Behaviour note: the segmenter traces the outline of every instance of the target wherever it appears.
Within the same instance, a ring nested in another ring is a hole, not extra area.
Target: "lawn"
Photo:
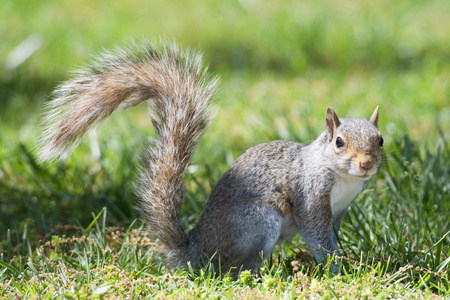
[[[67,298],[71,299],[124,298],[342,298],[431,298],[450,297],[450,95],[450,2],[441,0],[415,1],[321,0],[313,1],[159,1],[41,1],[7,0],[0,3],[0,141],[0,298],[13,299]],[[327,106],[333,107],[339,116],[369,117],[376,106],[380,106],[379,127],[383,134],[386,156],[381,170],[351,205],[341,227],[340,246],[344,264],[338,276],[329,277],[327,268],[317,268],[300,236],[278,247],[271,257],[256,273],[243,272],[237,279],[215,275],[206,268],[200,271],[168,269],[156,251],[159,246],[143,228],[135,207],[137,199],[133,191],[137,164],[136,153],[153,133],[145,106],[114,115],[101,127],[89,134],[84,141],[64,162],[41,165],[36,162],[35,148],[39,138],[41,109],[58,83],[69,78],[71,70],[89,61],[90,55],[144,36],[150,39],[173,38],[182,46],[202,49],[209,71],[222,77],[217,102],[219,111],[212,125],[201,141],[186,180],[187,191],[181,219],[187,229],[192,228],[214,184],[233,161],[250,146],[276,139],[284,139],[306,143],[318,136],[325,126],[324,117]]]

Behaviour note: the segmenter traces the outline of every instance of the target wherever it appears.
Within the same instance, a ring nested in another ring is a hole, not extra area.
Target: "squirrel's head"
[[[332,159],[331,160],[334,164],[335,170],[340,176],[353,178],[364,181],[370,179],[377,171],[382,161],[383,139],[378,128],[378,105],[369,120],[357,118],[347,118],[339,119],[333,109],[329,107],[326,112],[326,117],[328,152]]]

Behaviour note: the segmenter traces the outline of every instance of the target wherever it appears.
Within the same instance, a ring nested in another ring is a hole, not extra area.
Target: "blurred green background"
[[[198,204],[205,200],[210,188],[235,157],[253,145],[275,139],[288,139],[305,142],[315,138],[324,128],[324,117],[327,106],[332,106],[339,116],[370,117],[376,105],[380,105],[380,125],[389,155],[391,144],[408,134],[411,144],[419,143],[421,150],[435,152],[439,144],[447,143],[450,133],[450,1],[353,0],[279,1],[251,0],[229,1],[164,1],[160,0],[146,1],[55,1],[3,0],[0,4],[0,233],[2,240],[6,228],[20,228],[22,223],[36,222],[42,227],[58,223],[90,222],[90,211],[99,211],[104,204],[112,209],[109,216],[119,223],[137,217],[132,207],[136,200],[132,190],[136,163],[134,153],[153,132],[144,107],[124,114],[117,114],[77,149],[63,164],[37,166],[33,150],[39,135],[39,117],[42,107],[57,84],[69,78],[71,70],[88,62],[91,55],[117,44],[122,45],[132,38],[174,39],[184,47],[201,48],[211,71],[221,76],[221,92],[217,101],[220,109],[212,127],[201,141],[188,186],[189,190],[186,220],[189,224],[202,207]],[[92,156],[90,144],[98,142],[102,153],[100,160]]]

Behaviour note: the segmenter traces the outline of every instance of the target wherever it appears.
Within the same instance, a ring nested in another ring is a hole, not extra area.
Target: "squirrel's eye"
[[[382,147],[384,142],[383,138],[381,137],[380,136],[379,145],[381,147]]]
[[[336,146],[339,148],[343,147],[345,144],[341,137],[337,137],[336,142]]]

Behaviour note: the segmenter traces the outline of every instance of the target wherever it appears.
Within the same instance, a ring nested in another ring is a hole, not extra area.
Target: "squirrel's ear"
[[[377,128],[378,124],[378,116],[379,106],[377,106],[370,119],[370,123],[371,121]]]
[[[330,142],[332,141],[335,129],[340,125],[340,122],[338,117],[334,111],[331,107],[328,107],[326,113],[326,124],[328,132],[328,141]]]

